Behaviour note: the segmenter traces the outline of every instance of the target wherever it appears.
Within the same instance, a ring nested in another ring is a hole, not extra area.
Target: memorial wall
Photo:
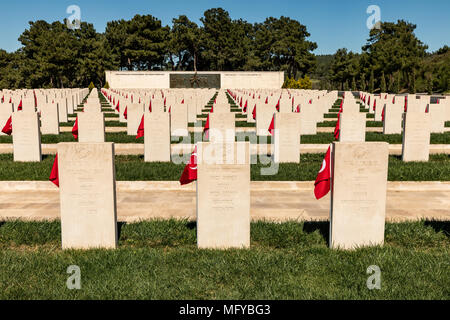
[[[220,88],[224,89],[245,88],[255,88],[277,89],[281,88],[284,81],[284,72],[251,72],[203,71],[199,72],[161,71],[106,71],[106,80],[111,88],[132,89],[159,88]]]

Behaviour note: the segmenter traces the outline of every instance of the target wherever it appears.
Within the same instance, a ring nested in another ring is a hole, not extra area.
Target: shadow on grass
[[[328,245],[329,241],[329,233],[330,225],[329,221],[307,221],[303,223],[303,231],[306,233],[312,233],[316,231],[317,230],[322,235]]]
[[[118,239],[121,239],[122,228],[128,223],[124,222],[117,222],[117,229],[118,235]]]
[[[440,232],[441,231],[448,237],[450,237],[450,221],[425,221],[425,226],[431,226],[436,232]]]
[[[191,230],[195,229],[197,228],[197,224],[196,221],[190,221],[186,223],[186,227]]]

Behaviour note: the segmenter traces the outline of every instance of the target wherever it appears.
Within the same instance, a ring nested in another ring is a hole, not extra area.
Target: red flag
[[[59,187],[59,182],[58,165],[58,154],[56,154],[55,157],[53,165],[49,179],[49,180],[57,186]]]
[[[149,108],[149,112],[152,112],[152,102],[150,99]]]
[[[119,112],[120,112],[119,101],[120,100],[118,100],[115,110]]]
[[[275,125],[274,127],[274,122],[275,114],[274,114],[269,127],[268,130],[271,135],[274,135]]]
[[[319,171],[316,179],[315,182],[314,192],[316,199],[320,199],[326,195],[330,191],[331,183],[331,166],[330,145],[325,155],[325,157],[322,163],[322,165]]]
[[[407,96],[405,96],[404,113],[405,112],[407,112]]]
[[[205,125],[203,131],[203,132],[205,135],[205,139],[209,139],[209,114],[208,114]]]
[[[393,105],[395,102],[395,96],[393,96],[392,103]]]
[[[123,116],[124,114],[124,117],[127,121],[127,108],[126,106]]]
[[[429,105],[428,103],[425,109],[425,113],[429,113]]]
[[[18,104],[18,109],[16,110],[21,111],[23,109],[22,100],[21,98],[19,105]]]
[[[374,100],[373,107],[373,111],[375,111],[376,107],[376,100]]]
[[[75,139],[78,139],[78,117],[77,117],[74,124],[72,131],[72,134]]]
[[[252,116],[255,121],[256,119],[256,103],[255,105],[252,112]]]
[[[144,136],[144,115],[143,115],[139,126],[137,132],[137,134],[136,139],[137,139]]]
[[[184,98],[181,102],[181,104],[184,104]]]
[[[280,111],[280,99],[279,99],[275,107],[278,112]]]
[[[309,102],[309,104],[312,104],[312,99],[310,99]]]
[[[171,113],[171,107],[170,105],[168,112],[169,113]]]
[[[188,184],[192,182],[197,180],[197,147],[196,145],[191,155],[190,160],[186,165],[182,174],[179,180],[180,184],[183,185]]]
[[[300,113],[300,105],[297,105],[296,112],[299,113]]]
[[[10,116],[2,130],[2,132],[8,135],[11,135],[12,133],[12,116]]]
[[[339,111],[336,124],[335,128],[334,133],[335,140],[338,140],[339,139],[340,131],[340,114],[341,114]]]
[[[246,112],[247,110],[247,105],[248,101],[246,100],[243,110],[243,112]]]
[[[12,97],[10,97],[9,103],[12,103]]]
[[[269,103],[268,102],[268,97],[266,97],[265,104]]]
[[[382,121],[384,121],[385,117],[385,110],[386,106],[384,106],[381,114]]]

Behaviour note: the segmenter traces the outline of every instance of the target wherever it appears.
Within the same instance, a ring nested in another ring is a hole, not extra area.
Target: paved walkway
[[[118,220],[129,222],[158,218],[166,219],[171,218],[180,218],[195,219],[196,202],[195,193],[195,183],[185,186],[180,186],[178,182],[117,182],[117,192]],[[313,181],[309,182],[251,182],[251,216],[253,220],[267,219],[273,221],[300,220],[328,220],[330,199],[329,195],[319,201],[314,198],[313,191]],[[394,221],[416,220],[422,218],[444,220],[450,220],[450,182],[389,182],[387,198],[387,221]],[[49,182],[2,182],[0,189],[0,220],[15,218],[34,220],[59,219],[59,190]]]

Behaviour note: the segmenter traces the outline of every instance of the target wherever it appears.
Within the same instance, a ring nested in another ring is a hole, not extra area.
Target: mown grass
[[[335,141],[334,136],[332,132],[319,132],[315,135],[301,135],[301,144],[327,144]],[[402,134],[392,134],[386,135],[381,132],[366,132],[366,141],[383,141],[392,144],[402,144]],[[105,133],[107,143],[108,142],[123,143],[136,143],[140,144],[144,143],[144,138],[136,139],[134,135],[129,136],[124,132]],[[61,142],[76,142],[71,132],[63,132],[58,135],[41,135],[41,143],[46,144],[53,144]],[[253,132],[236,132],[236,141],[248,141],[262,143],[271,143],[271,136],[256,138],[256,134]],[[442,134],[431,134],[430,141],[431,144],[450,144],[450,132],[446,132]],[[190,132],[188,138],[181,139],[181,137],[172,137],[172,143],[193,143],[201,138],[201,133],[196,133]],[[0,136],[0,143],[12,143],[12,136]]]
[[[107,120],[103,123],[105,123],[105,127],[127,127],[127,123],[121,122],[120,122],[117,120],[109,121]],[[66,123],[60,123],[60,127],[73,127],[75,122],[76,121],[69,121]]]
[[[337,121],[325,121],[317,123],[317,127],[335,127]],[[366,127],[383,127],[383,125],[382,121],[366,121]]]
[[[117,181],[178,181],[184,168],[184,164],[190,155],[184,155],[182,163],[177,164],[172,162],[168,163],[155,162],[157,163],[144,162],[143,156],[135,155],[120,156],[115,156],[116,177]],[[272,164],[272,168],[276,169],[276,174],[265,175],[264,171],[271,166],[270,159],[266,156],[260,157],[252,156],[251,175],[251,181],[314,181],[323,161],[323,154],[301,154],[299,164],[293,163]],[[400,156],[389,156],[388,181],[450,181],[450,155],[441,155],[430,155],[429,162],[402,162]],[[42,161],[38,163],[32,163],[14,162],[12,154],[0,154],[0,181],[47,181],[54,161],[54,156],[44,156]]]
[[[422,221],[396,224],[386,223],[385,245],[351,251],[332,250],[327,247],[328,222],[295,222],[279,223],[257,222],[251,224],[251,249],[215,250],[200,250],[196,248],[196,222],[167,220],[163,221],[156,220],[131,224],[121,224],[118,250],[61,250],[59,222],[31,222],[9,221],[0,226],[0,299],[364,299],[450,299],[449,256],[449,222]],[[369,276],[366,271],[370,265],[377,265],[381,270],[381,290],[369,290],[366,285]],[[81,290],[69,290],[66,285],[68,277],[67,268],[72,265],[79,266],[81,273]]]

